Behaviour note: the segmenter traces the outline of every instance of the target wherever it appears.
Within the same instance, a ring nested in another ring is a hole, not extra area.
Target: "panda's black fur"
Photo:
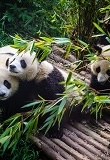
[[[98,91],[98,93],[102,93],[107,94],[105,93],[110,93],[110,78],[106,81],[102,83],[99,83],[97,79],[97,76],[95,75],[91,72],[90,86],[92,88],[96,91]]]
[[[58,97],[62,95],[59,94],[62,94],[65,90],[65,89],[64,85],[60,84],[60,83],[64,81],[64,77],[62,75],[56,67],[54,67],[52,72],[50,73],[49,73],[48,77],[38,82],[36,82],[35,86],[36,84],[37,94],[39,95],[45,99],[48,100],[54,100],[58,98]]]

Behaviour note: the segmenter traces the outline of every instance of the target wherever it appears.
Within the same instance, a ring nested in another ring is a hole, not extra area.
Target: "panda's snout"
[[[15,69],[17,67],[14,65],[10,65],[10,67],[9,65],[10,69]]]
[[[9,67],[9,71],[12,72],[14,72],[15,74],[16,70],[16,66],[15,65],[11,65],[10,63]]]

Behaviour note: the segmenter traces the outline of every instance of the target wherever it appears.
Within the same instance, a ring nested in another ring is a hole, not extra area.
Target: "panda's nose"
[[[17,67],[14,65],[10,65],[10,69],[15,69]]]
[[[5,95],[5,93],[1,92],[0,95],[0,97],[4,97]]]

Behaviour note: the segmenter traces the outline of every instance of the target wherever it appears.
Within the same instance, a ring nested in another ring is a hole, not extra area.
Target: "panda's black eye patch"
[[[106,71],[107,75],[109,75],[110,77],[110,70],[109,69]]]
[[[97,74],[98,73],[101,71],[100,67],[97,67],[96,70]]]
[[[4,80],[4,84],[9,90],[11,88],[11,84],[6,80]]]
[[[6,61],[6,67],[8,67],[9,61],[9,57]]]
[[[23,60],[21,60],[20,63],[22,68],[26,68],[26,66],[27,66],[25,61]]]

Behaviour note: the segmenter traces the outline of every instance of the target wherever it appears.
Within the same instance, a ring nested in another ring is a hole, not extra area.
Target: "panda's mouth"
[[[18,73],[17,69],[15,65],[10,64],[8,68],[9,71],[13,73]]]
[[[0,97],[0,100],[4,100],[8,99],[8,96],[4,96],[6,97]]]
[[[10,69],[10,72],[15,73],[20,73],[16,71],[11,71]]]
[[[15,70],[10,68],[9,71],[12,73],[19,73],[19,72]]]

